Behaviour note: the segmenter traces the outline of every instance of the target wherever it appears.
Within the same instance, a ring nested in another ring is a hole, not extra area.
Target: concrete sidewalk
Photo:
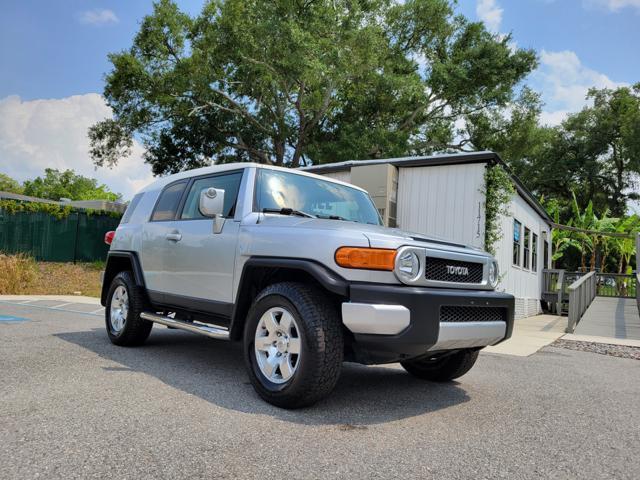
[[[529,356],[563,336],[567,325],[567,318],[553,315],[538,315],[515,321],[512,337],[508,340],[498,345],[485,348],[483,352],[503,354],[518,356]]]

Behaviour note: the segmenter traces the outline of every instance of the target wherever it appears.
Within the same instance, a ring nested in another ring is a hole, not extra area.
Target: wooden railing
[[[637,306],[639,314],[640,316],[640,267],[639,267],[636,273],[636,296]]]
[[[640,315],[640,232],[636,237],[636,298],[639,315]]]
[[[597,273],[597,296],[627,298],[637,298],[636,274]]]
[[[563,295],[565,290],[564,285],[564,278],[565,270],[559,269],[545,269],[543,272],[543,277],[542,300],[550,304],[552,312],[560,315],[562,311]]]
[[[577,324],[588,307],[589,307],[596,295],[597,279],[596,272],[590,272],[579,278],[568,287],[569,295],[569,305],[567,333],[573,333]]]
[[[552,312],[560,316],[566,308],[569,301],[569,291],[568,287],[574,282],[586,274],[581,272],[568,272],[562,269],[545,269],[543,272],[543,279],[542,300],[550,304]]]

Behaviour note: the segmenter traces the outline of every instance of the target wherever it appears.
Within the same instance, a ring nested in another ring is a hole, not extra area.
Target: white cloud
[[[477,0],[476,13],[479,19],[483,21],[489,30],[497,33],[500,28],[502,20],[503,10],[497,3],[496,0]]]
[[[542,111],[540,115],[540,120],[543,125],[554,126],[560,125],[567,117],[571,112],[564,110],[559,110],[555,111]]]
[[[602,73],[598,72],[583,65],[576,53],[572,51],[549,51],[543,50],[540,54],[540,66],[532,76],[532,86],[542,92],[542,98],[545,103],[545,111],[542,116],[543,121],[552,125],[558,124],[571,112],[576,112],[587,104],[586,96],[589,88],[616,88],[626,84],[614,81]]]
[[[596,6],[603,7],[613,12],[617,12],[627,7],[635,8],[640,10],[640,0],[583,0],[583,3],[588,6]]]
[[[78,15],[78,19],[80,23],[92,25],[97,25],[114,24],[119,22],[119,20],[115,13],[111,10],[107,9],[95,9],[82,12]]]
[[[104,183],[113,191],[122,194],[125,200],[130,199],[134,193],[154,180],[149,166],[142,161],[144,149],[138,142],[134,142],[131,156],[121,159],[117,167],[95,169],[89,155],[89,143],[87,132],[89,126],[103,119],[111,116],[111,111],[100,94],[91,93],[59,99],[49,99],[24,101],[18,96],[10,96],[0,99],[0,171],[20,181],[42,175],[45,168],[66,169],[73,169],[79,174],[97,179],[99,183]]]

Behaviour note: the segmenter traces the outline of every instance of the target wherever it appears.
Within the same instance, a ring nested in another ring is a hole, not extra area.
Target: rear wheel
[[[150,334],[153,323],[140,318],[140,313],[144,312],[147,304],[143,289],[136,285],[131,272],[125,271],[115,276],[108,293],[105,311],[105,320],[107,333],[112,343],[121,346],[134,346],[143,344]]]
[[[479,350],[462,350],[457,352],[438,357],[428,357],[401,362],[402,367],[413,376],[427,380],[439,382],[444,382],[452,380],[462,376],[468,372],[474,365],[479,355]]]
[[[339,313],[335,305],[321,291],[301,283],[285,282],[268,286],[257,297],[248,314],[244,334],[244,349],[245,361],[251,382],[258,394],[266,401],[282,408],[298,408],[311,405],[330,393],[337,383],[343,358],[343,338]]]

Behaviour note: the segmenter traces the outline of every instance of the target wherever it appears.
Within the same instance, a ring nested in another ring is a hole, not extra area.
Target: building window
[[[518,220],[514,219],[513,245],[513,264],[518,266],[520,265],[521,249],[521,232],[522,224]]]
[[[531,233],[529,228],[525,227],[524,232],[524,249],[523,268],[528,269],[530,268],[530,247]]]
[[[549,242],[545,238],[544,242],[543,261],[543,268],[549,268]]]
[[[532,241],[532,247],[531,249],[532,253],[532,257],[531,264],[532,271],[536,272],[538,268],[537,261],[538,263],[538,235],[534,233],[533,232]]]

